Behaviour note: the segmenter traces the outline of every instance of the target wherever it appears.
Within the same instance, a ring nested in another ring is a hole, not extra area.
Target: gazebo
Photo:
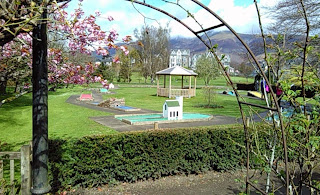
[[[197,73],[191,70],[189,70],[179,66],[175,66],[156,72],[157,82],[157,96],[162,96],[171,98],[176,96],[191,97],[196,96],[196,79]],[[177,89],[172,87],[172,76],[180,76],[182,77],[181,82],[181,88]],[[185,75],[189,77],[189,85],[186,87],[184,87],[184,83],[183,85]],[[162,74],[164,79],[163,83],[163,87],[162,88],[159,84],[159,79]],[[166,76],[169,75],[169,85],[167,88],[166,83]],[[194,84],[193,87],[191,83],[192,81],[192,77],[194,77]]]

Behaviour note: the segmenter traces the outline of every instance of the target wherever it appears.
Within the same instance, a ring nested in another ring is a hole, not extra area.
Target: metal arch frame
[[[246,188],[248,194],[248,185],[253,187],[261,193],[266,194],[266,193],[252,184],[249,180],[249,176],[248,172],[249,168],[249,146],[246,119],[242,109],[242,104],[248,105],[250,106],[261,107],[261,106],[244,102],[239,100],[239,94],[232,81],[228,73],[224,67],[220,60],[213,50],[213,46],[208,44],[199,34],[214,29],[224,26],[237,38],[246,49],[252,58],[254,62],[258,68],[267,85],[271,86],[269,81],[258,61],[253,53],[249,47],[235,31],[232,27],[225,22],[221,17],[211,10],[206,6],[200,2],[196,0],[190,0],[208,12],[221,22],[221,24],[197,31],[192,30],[187,24],[183,22],[179,19],[171,14],[163,10],[141,1],[133,0],[125,0],[133,3],[142,5],[148,7],[164,14],[168,16],[181,24],[195,35],[198,39],[202,41],[204,45],[208,48],[213,55],[224,72],[225,76],[235,92],[236,96],[239,106],[242,118],[245,134],[246,140],[247,160],[246,167],[247,165]],[[262,107],[272,111],[276,111],[279,117],[280,125],[282,136],[282,141],[284,157],[285,164],[286,180],[286,193],[289,194],[289,174],[288,161],[286,140],[286,136],[283,121],[281,114],[281,110],[276,98],[276,96],[272,89],[270,93],[275,106],[275,108],[267,107]]]
[[[33,30],[36,35],[32,42],[36,49],[33,52],[33,56],[38,58],[33,58],[33,66],[38,68],[33,68],[33,83],[34,87],[33,92],[34,95],[33,100],[33,144],[34,148],[33,153],[33,162],[32,171],[34,175],[41,175],[41,177],[33,177],[33,185],[32,194],[43,194],[49,191],[50,187],[48,183],[48,179],[47,174],[48,170],[47,166],[48,154],[48,146],[47,141],[48,137],[47,118],[48,120],[47,109],[47,99],[48,95],[47,88],[47,59],[46,50],[47,44],[46,23],[42,23],[37,25]],[[213,50],[215,48],[205,42],[205,40],[198,35],[201,33],[205,33],[206,31],[225,26],[233,33],[246,49],[256,64],[262,76],[265,80],[268,86],[271,86],[269,81],[258,62],[255,56],[248,46],[234,30],[221,18],[215,13],[197,0],[190,0],[204,9],[221,22],[221,24],[196,32],[193,30],[186,24],[174,16],[165,11],[144,2],[133,0],[125,0],[127,1],[145,6],[162,13],[172,18],[181,24],[194,34],[210,51],[214,56],[235,92],[242,118],[246,139],[247,161],[247,166],[246,189],[248,194],[249,186],[251,186],[263,194],[267,194],[252,184],[248,179],[249,161],[249,147],[247,127],[245,120],[245,116],[242,108],[242,104],[254,106],[259,106],[240,101],[239,94],[226,70],[223,66],[220,60]],[[278,112],[282,137],[283,148],[285,164],[286,178],[286,193],[289,194],[289,174],[286,141],[286,137],[283,122],[281,115],[280,108],[276,100],[276,97],[272,89],[271,92],[272,99],[276,108],[264,107],[266,109]],[[36,2],[39,4],[44,0],[37,0]],[[46,18],[45,12],[42,17]],[[35,46],[39,44],[39,48]]]

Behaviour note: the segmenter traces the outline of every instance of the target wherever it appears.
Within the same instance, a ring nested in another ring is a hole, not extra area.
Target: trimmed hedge
[[[139,180],[143,180],[151,178],[157,178],[168,175],[197,173],[209,170],[217,170],[222,171],[235,169],[239,167],[244,163],[246,158],[245,149],[237,144],[238,143],[244,146],[244,138],[242,126],[234,126],[227,129],[218,127],[185,129],[178,129],[158,130],[121,133],[113,135],[97,136],[85,137],[78,140],[50,140],[50,147],[49,157],[52,180],[51,184],[55,190],[72,187],[92,187],[114,182],[119,181],[133,182]]]

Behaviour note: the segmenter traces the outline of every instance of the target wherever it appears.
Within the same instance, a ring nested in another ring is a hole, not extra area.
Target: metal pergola
[[[48,178],[48,82],[47,49],[47,25],[46,21],[47,17],[46,9],[44,9],[41,17],[42,21],[35,26],[33,30],[33,72],[32,76],[33,82],[33,115],[33,156],[32,169],[33,180],[32,194],[44,194],[50,191],[50,188]],[[247,155],[246,166],[247,170],[246,183],[247,194],[249,191],[249,185],[264,195],[266,193],[253,184],[249,179],[250,158],[249,153],[250,153],[248,133],[248,125],[246,122],[246,116],[243,110],[243,106],[250,106],[263,108],[278,113],[282,138],[283,150],[286,176],[285,181],[286,189],[286,193],[289,194],[289,183],[288,162],[286,140],[286,136],[280,109],[276,96],[272,90],[270,92],[273,104],[273,107],[259,105],[248,103],[242,100],[237,90],[228,73],[222,64],[219,58],[214,51],[214,46],[213,41],[208,37],[202,35],[211,30],[217,29],[222,27],[226,27],[241,43],[253,60],[259,71],[259,73],[264,79],[267,85],[271,86],[269,81],[258,61],[253,53],[248,46],[236,32],[233,28],[226,23],[221,17],[199,1],[195,0],[190,0],[195,6],[199,6],[208,13],[216,18],[221,23],[204,29],[200,24],[201,30],[197,31],[193,30],[189,25],[167,11],[147,3],[145,1],[131,0],[125,0],[133,3],[145,6],[162,13],[168,16],[181,24],[196,36],[209,50],[215,58],[223,71],[227,81],[235,92],[242,118],[244,132],[246,139],[246,149]],[[47,1],[39,0],[35,2],[39,5],[47,2]],[[166,0],[161,0],[168,3],[170,2]],[[277,129],[275,125],[273,129]]]

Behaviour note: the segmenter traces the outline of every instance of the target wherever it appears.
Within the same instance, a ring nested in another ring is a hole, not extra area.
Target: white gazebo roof
[[[157,75],[172,75],[189,76],[197,76],[198,74],[191,70],[189,70],[179,66],[175,66],[170,68],[169,68],[156,72]]]

